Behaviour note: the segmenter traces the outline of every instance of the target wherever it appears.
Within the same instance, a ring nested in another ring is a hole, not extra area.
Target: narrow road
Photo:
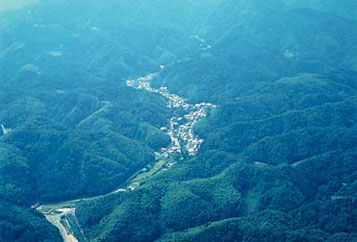
[[[65,242],[78,242],[77,238],[71,233],[67,230],[71,229],[71,227],[68,221],[63,219],[64,218],[69,214],[72,214],[74,217],[75,212],[75,208],[65,208],[61,209],[56,209],[56,213],[45,214],[46,219],[52,224],[59,229],[61,235]],[[67,226],[67,229],[61,222],[61,221],[65,221]]]
[[[13,130],[5,128],[4,124],[2,124],[0,125],[2,130],[3,135],[5,135],[11,132]]]
[[[91,200],[117,193],[125,192],[129,192],[136,189],[141,184],[140,179],[147,179],[155,175],[160,171],[164,171],[169,169],[186,156],[195,156],[204,140],[193,133],[193,128],[196,123],[207,116],[209,110],[216,107],[214,104],[208,103],[189,104],[185,99],[175,94],[169,93],[167,87],[162,87],[155,89],[150,86],[150,81],[158,75],[158,73],[153,73],[146,76],[131,80],[126,81],[127,86],[132,88],[139,89],[158,94],[167,99],[167,108],[174,109],[182,108],[186,113],[182,116],[175,116],[171,117],[167,127],[161,127],[161,130],[165,131],[172,141],[169,146],[161,149],[155,153],[157,162],[160,163],[164,161],[165,166],[160,164],[159,168],[154,166],[155,171],[147,171],[144,177],[141,169],[133,175],[119,188],[107,194],[86,198],[67,201],[56,204],[46,204],[38,206],[33,206],[39,211],[44,214],[47,220],[56,227],[58,228],[62,237],[65,242],[79,242],[87,240],[76,217],[75,209],[78,202]],[[160,66],[161,71],[165,66]],[[3,133],[5,128],[2,124]]]

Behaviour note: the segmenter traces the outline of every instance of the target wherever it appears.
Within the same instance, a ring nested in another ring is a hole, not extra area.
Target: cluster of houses
[[[162,87],[158,89],[153,89],[150,85],[149,79],[150,80],[156,76],[155,74],[151,74],[151,75],[144,77],[139,78],[136,80],[127,80],[126,82],[127,86],[132,87],[139,89],[143,89],[146,90],[150,92],[157,93],[168,99],[168,107],[171,108],[177,108],[182,107],[187,110],[190,106],[191,105],[187,104],[185,100],[179,96],[175,94],[171,94],[167,92],[167,87]]]
[[[213,47],[209,44],[208,44],[206,40],[201,38],[198,34],[192,36],[200,42],[200,46],[203,51],[206,51],[212,48]]]
[[[187,152],[189,156],[195,156],[204,140],[196,136],[193,131],[194,125],[200,120],[206,117],[210,108],[215,108],[216,106],[210,103],[188,104],[187,101],[178,95],[169,93],[167,87],[161,87],[157,89],[151,87],[150,82],[158,73],[154,73],[134,80],[127,80],[126,82],[127,86],[138,89],[142,89],[147,91],[160,94],[168,100],[168,108],[182,108],[187,111],[187,114],[182,117],[172,117],[170,120],[169,127],[162,127],[161,130],[165,132],[170,136],[171,144],[169,147],[160,149],[160,151],[155,153],[157,159],[165,158],[168,162],[166,166],[170,167],[174,164],[173,159],[168,159],[176,155],[180,155],[184,152]]]
[[[195,109],[185,116],[185,120],[188,121],[179,127],[178,134],[180,138],[185,144],[186,149],[189,155],[192,156],[196,155],[200,147],[204,140],[194,135],[193,128],[196,123],[207,116],[207,106],[196,106],[195,104]]]

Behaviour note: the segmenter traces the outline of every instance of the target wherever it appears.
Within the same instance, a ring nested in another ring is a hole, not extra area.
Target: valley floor
[[[177,95],[169,93],[166,87],[155,89],[150,86],[150,82],[158,73],[154,73],[134,80],[127,80],[127,86],[159,94],[166,98],[168,103],[168,107],[172,109],[182,108],[186,113],[181,117],[174,116],[170,120],[168,127],[162,127],[161,130],[165,131],[172,141],[169,146],[161,149],[155,153],[156,157],[157,163],[153,165],[138,171],[117,189],[109,193],[97,196],[79,199],[53,204],[45,204],[38,206],[34,206],[39,211],[44,214],[46,219],[59,230],[62,237],[65,242],[87,241],[87,240],[76,217],[76,204],[80,202],[97,199],[101,197],[108,196],[117,193],[133,191],[143,183],[147,179],[159,173],[170,169],[177,161],[182,160],[186,157],[195,156],[204,140],[196,136],[193,131],[194,125],[200,120],[206,117],[210,108],[215,108],[216,106],[210,103],[205,103],[191,104],[187,103],[185,99]]]

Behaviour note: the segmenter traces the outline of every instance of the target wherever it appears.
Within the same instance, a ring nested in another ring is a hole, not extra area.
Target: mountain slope
[[[354,2],[273,0],[151,1],[90,1],[86,3],[59,0],[48,2],[44,1],[16,11],[0,13],[0,122],[7,130],[0,136],[0,203],[3,207],[0,239],[6,241],[60,241],[59,232],[46,221],[45,217],[29,206],[91,197],[75,203],[75,214],[80,228],[88,241],[354,241],[357,237],[356,181],[357,177],[356,121],[357,23],[353,14]],[[183,108],[171,109],[164,95],[128,87],[125,82],[148,74],[157,73],[149,81],[154,90],[166,90],[187,99],[188,104],[211,103],[217,105],[194,125],[194,133],[204,140],[196,156],[183,156],[165,169],[157,168],[157,152],[175,142],[165,130],[172,124],[172,117],[181,116],[188,119]],[[135,183],[136,187],[120,192],[113,192],[125,185]],[[131,177],[139,172],[143,178],[139,183]]]

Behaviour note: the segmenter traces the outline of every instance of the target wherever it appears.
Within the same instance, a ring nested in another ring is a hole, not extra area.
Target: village
[[[126,83],[128,87],[145,90],[151,92],[160,94],[168,100],[168,108],[174,109],[179,108],[183,108],[187,114],[179,117],[171,117],[168,127],[161,127],[161,130],[165,132],[170,136],[171,142],[170,147],[162,148],[156,153],[156,159],[161,159],[163,158],[168,161],[166,165],[169,168],[174,165],[175,161],[179,156],[179,160],[183,160],[186,155],[190,157],[195,156],[199,150],[201,145],[205,141],[194,134],[193,128],[196,123],[207,116],[210,109],[217,107],[213,104],[204,102],[196,104],[190,104],[183,98],[175,94],[169,93],[168,88],[166,87],[161,87],[157,89],[151,87],[150,81],[157,76],[158,72],[153,74],[150,74],[144,77],[137,78],[136,80],[127,80]]]

